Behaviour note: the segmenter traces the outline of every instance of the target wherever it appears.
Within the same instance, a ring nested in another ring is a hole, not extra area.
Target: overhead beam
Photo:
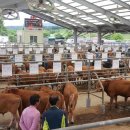
[[[125,8],[130,10],[130,5],[127,4],[127,3],[120,0],[110,0],[112,1],[119,5],[121,5],[121,6],[125,7]]]
[[[66,23],[59,20],[57,20],[55,21],[53,17],[48,16],[44,14],[38,13],[38,12],[27,9],[26,10],[22,10],[22,12],[32,15],[33,15],[47,21],[51,23],[53,23],[60,26],[70,29],[75,29],[75,27],[71,25]]]
[[[55,0],[55,2],[61,5],[71,9],[82,14],[88,16],[86,17],[90,17],[99,21],[109,26],[114,27],[111,23],[108,22],[93,15],[85,12],[86,11],[83,11],[75,7],[71,6],[68,4],[62,2],[58,0]]]
[[[99,12],[109,17],[113,16],[114,17],[118,19],[123,23],[130,26],[130,21],[124,18],[113,13],[98,6],[85,0],[73,0],[73,1],[81,4],[87,6],[87,7],[97,11],[98,12]]]
[[[58,9],[57,8],[55,12],[55,10],[52,12],[54,12],[64,15],[66,17],[68,17],[75,20],[80,22],[86,24],[86,26],[89,26],[97,30],[99,28],[94,24],[92,23],[82,19],[78,18],[75,16],[70,14]],[[75,23],[75,22],[74,21],[74,23]]]
[[[68,23],[68,22],[73,25],[74,24],[78,27],[80,27],[83,31],[87,31],[87,29],[79,24],[78,23],[74,23],[70,20],[66,19],[63,17],[58,16],[52,13],[50,13],[50,15],[55,17],[55,18],[60,20],[61,18],[61,22],[63,20]],[[44,11],[43,13],[45,14]]]
[[[0,0],[0,6],[1,8],[5,8],[10,5],[13,5],[24,1],[27,2],[24,0]]]

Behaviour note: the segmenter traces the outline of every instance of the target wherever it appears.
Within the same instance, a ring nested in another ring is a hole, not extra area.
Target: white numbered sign
[[[64,49],[65,48],[59,48],[59,53],[63,53]]]
[[[41,53],[40,52],[40,48],[35,48],[36,55],[37,54]]]
[[[75,69],[74,67],[75,71],[82,71],[82,61],[76,61],[75,64]]]
[[[53,62],[53,73],[61,73],[61,62]]]
[[[17,48],[13,48],[13,54],[18,54],[18,49]]]
[[[61,54],[54,54],[54,61],[60,61],[61,59]]]
[[[25,48],[24,52],[25,54],[29,54],[30,53],[29,48]]]
[[[92,45],[92,51],[95,51],[96,49],[95,45]]]
[[[74,48],[70,48],[70,52],[74,52]]]
[[[6,55],[6,49],[5,48],[1,48],[0,51],[0,55]]]
[[[52,48],[48,48],[48,53],[52,54],[50,53],[52,53]]]
[[[112,68],[114,69],[118,69],[119,67],[119,60],[113,60]]]
[[[19,47],[18,51],[19,49],[19,51],[23,51],[23,47]]]
[[[13,49],[9,47],[8,49],[7,47],[7,51],[12,52]]]
[[[92,61],[93,63],[93,53],[87,53],[87,59],[89,59],[91,63]],[[91,59],[92,60],[90,60],[90,59]]]
[[[116,58],[121,58],[121,52],[116,52]]]
[[[38,63],[30,63],[30,68],[29,66],[30,70],[30,74],[38,74],[39,72]]]
[[[71,56],[72,56],[72,60],[77,60],[78,58],[78,57],[77,53],[72,53]]]
[[[15,55],[15,62],[23,62],[23,55],[22,54],[19,54]]]
[[[39,62],[39,64],[43,64],[41,63],[42,59],[42,54],[35,54],[35,61]]]
[[[32,51],[32,48],[30,46],[29,51]]]
[[[2,64],[2,77],[5,77],[12,76],[12,64]]]
[[[94,65],[94,69],[97,70],[101,70],[101,60],[95,60]]]
[[[102,53],[102,61],[107,61],[108,55],[107,53]]]

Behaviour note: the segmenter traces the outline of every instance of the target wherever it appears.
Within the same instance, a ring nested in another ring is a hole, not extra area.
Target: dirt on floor
[[[124,98],[123,98],[119,96],[118,99],[118,108],[115,108],[114,103],[112,108],[110,111],[109,103],[109,99],[110,99],[105,93],[104,99],[105,97],[105,113],[103,114],[102,108],[101,99],[100,99],[96,97],[91,95],[90,98],[91,106],[89,107],[83,106],[83,104],[85,105],[87,101],[87,94],[80,94],[79,97],[78,103],[77,107],[75,111],[75,125],[79,125],[89,123],[94,123],[94,122],[110,120],[120,118],[129,117],[130,115],[130,102],[127,103],[127,107],[124,107]],[[126,130],[130,129],[130,123],[120,123],[120,124],[108,126],[105,126],[96,128],[92,128],[89,130],[105,130],[103,129],[112,130]],[[101,93],[97,93],[94,95],[98,96],[101,96]]]

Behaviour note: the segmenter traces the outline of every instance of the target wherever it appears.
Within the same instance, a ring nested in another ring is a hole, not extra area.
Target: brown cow
[[[108,94],[106,95],[110,96],[110,110],[113,102],[113,99],[115,99],[115,106],[117,109],[117,96],[121,96],[125,97],[125,105],[126,105],[128,97],[130,97],[130,81],[122,80],[123,79],[119,79],[115,80],[110,80],[104,81],[102,82],[104,89],[104,91]],[[97,88],[99,88],[99,84],[98,83]]]
[[[49,94],[50,96],[53,95],[60,97],[59,98],[58,102],[57,103],[58,108],[63,109],[64,109],[64,97],[59,91],[55,91],[46,86],[43,87],[42,86],[40,90],[44,92]]]
[[[8,112],[10,112],[12,114],[13,118],[12,118],[10,123],[8,127],[10,128],[15,120],[16,123],[16,127],[18,130],[18,126],[19,116],[17,112],[19,111],[17,110],[22,108],[22,102],[20,97],[14,94],[0,93],[0,113],[4,114]]]
[[[6,92],[11,93],[13,93],[20,96],[22,100],[22,110],[28,106],[29,106],[29,100],[30,96],[32,96],[34,94],[38,94],[40,97],[40,103],[38,109],[39,110],[41,114],[48,108],[49,94],[46,93],[41,91],[37,91],[22,89],[13,89],[15,88],[6,90]],[[21,110],[20,113],[21,115]]]
[[[69,120],[69,122],[73,124],[74,122],[74,111],[77,103],[78,97],[78,91],[76,87],[70,82],[68,82],[64,85],[66,86],[62,86],[65,87],[61,89],[63,89],[63,93],[65,101],[66,109],[68,114]]]

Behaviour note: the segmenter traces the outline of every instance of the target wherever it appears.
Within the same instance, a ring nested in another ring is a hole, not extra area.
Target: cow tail
[[[23,108],[22,103],[22,99],[20,97],[20,101],[19,110],[19,115],[21,116]]]
[[[69,99],[70,103],[70,108],[72,109],[73,108],[74,98],[74,94],[72,94]]]

